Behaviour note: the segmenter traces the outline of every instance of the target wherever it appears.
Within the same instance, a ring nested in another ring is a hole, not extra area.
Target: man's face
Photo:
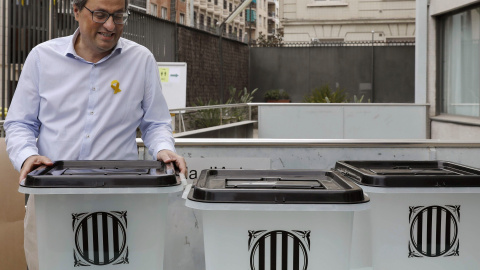
[[[88,9],[92,11],[103,11],[110,14],[115,13],[121,13],[125,12],[125,0],[88,0],[84,8],[81,10],[74,6],[75,19],[79,22],[79,29],[80,33],[79,40],[77,40],[75,48],[80,56],[95,57],[100,57],[102,58],[110,53],[117,43],[123,31],[123,24],[115,24],[111,15],[105,23],[97,23],[92,20],[92,14]]]

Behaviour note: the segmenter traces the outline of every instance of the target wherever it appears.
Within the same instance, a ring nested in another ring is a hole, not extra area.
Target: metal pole
[[[251,45],[251,41],[252,31],[251,27],[252,19],[252,5],[253,1],[252,1],[249,6],[249,17],[248,21],[249,25],[249,40],[248,44],[250,48]]]
[[[220,84],[219,88],[220,96],[220,103],[223,104],[224,100],[223,88],[224,86],[224,79],[223,60],[222,41],[223,34],[223,30],[226,24],[222,23],[219,28],[219,48],[220,72]]]
[[[372,103],[376,102],[375,101],[374,96],[374,59],[374,37],[375,31],[373,30],[371,31],[372,35],[372,64],[371,79],[372,97]]]

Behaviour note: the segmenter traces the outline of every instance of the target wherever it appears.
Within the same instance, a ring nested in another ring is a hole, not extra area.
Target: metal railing
[[[170,110],[173,119],[174,132],[179,133],[198,129],[227,124],[248,120],[252,120],[252,104],[241,103],[243,104],[228,104],[192,107],[173,109]]]
[[[360,47],[365,46],[415,46],[415,41],[408,40],[404,41],[377,41],[373,42],[369,41],[325,41],[317,40],[319,41],[299,42],[286,42],[284,41],[274,46],[268,46],[271,47],[339,47],[356,46]],[[264,45],[260,43],[251,44],[252,47],[264,47]]]
[[[216,105],[191,107],[175,109],[170,110],[172,117],[172,125],[174,128],[174,132],[178,133],[183,132],[220,125],[229,124],[246,120],[252,120],[252,104],[241,103],[241,104]],[[0,137],[5,137],[5,132],[3,127],[5,120],[0,120]]]

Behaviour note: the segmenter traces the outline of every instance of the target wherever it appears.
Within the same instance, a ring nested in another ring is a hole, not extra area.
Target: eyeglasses
[[[129,14],[129,12],[117,13],[113,13],[111,14],[107,12],[101,11],[93,11],[88,8],[84,6],[86,9],[92,13],[92,19],[94,22],[104,24],[110,17],[110,15],[113,19],[114,24],[123,24],[127,21]]]

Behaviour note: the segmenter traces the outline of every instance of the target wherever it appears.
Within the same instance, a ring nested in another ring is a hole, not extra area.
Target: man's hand
[[[25,179],[30,172],[43,165],[49,166],[53,166],[53,162],[47,157],[38,155],[34,155],[29,157],[24,161],[20,173],[19,183],[24,179]]]
[[[185,177],[187,176],[187,166],[184,158],[181,156],[172,151],[164,149],[164,150],[159,151],[157,154],[157,160],[167,163],[175,162],[176,166]]]

